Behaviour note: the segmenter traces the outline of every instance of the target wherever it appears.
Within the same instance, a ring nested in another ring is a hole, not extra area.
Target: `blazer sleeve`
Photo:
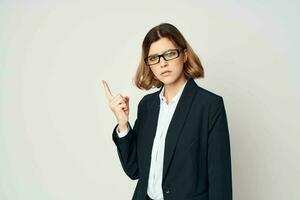
[[[230,144],[230,140],[228,127],[226,113],[224,103],[222,97],[219,97],[215,104],[211,105],[210,112],[210,117],[208,137],[208,171],[209,193],[209,200],[232,200],[232,181]]]
[[[117,148],[117,153],[123,169],[124,171],[130,179],[134,180],[139,178],[139,173],[137,157],[137,135],[139,131],[139,126],[141,118],[142,110],[142,102],[144,98],[139,102],[137,112],[137,116],[132,129],[132,127],[129,121],[128,124],[129,130],[125,137],[119,137],[117,134],[117,130],[118,124],[114,127],[113,131],[112,138]]]

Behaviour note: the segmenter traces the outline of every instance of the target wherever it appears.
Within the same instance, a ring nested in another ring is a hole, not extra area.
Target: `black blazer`
[[[226,114],[223,99],[222,97],[207,90],[197,85],[193,78],[190,78],[184,88],[167,131],[164,156],[162,185],[164,200],[232,200],[232,184],[231,163],[230,140]],[[118,123],[113,130],[112,138],[117,148],[118,155],[124,172],[133,180],[138,180],[132,199],[133,200],[144,200],[146,199],[152,147],[156,131],[160,106],[159,94],[162,89],[162,86],[159,91],[143,96],[138,105],[137,116],[133,128],[129,122],[130,132],[124,137],[118,138],[116,130]]]

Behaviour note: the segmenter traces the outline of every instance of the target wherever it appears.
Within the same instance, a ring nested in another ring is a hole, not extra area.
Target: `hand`
[[[106,81],[102,80],[102,81],[104,88],[109,104],[110,109],[112,110],[120,126],[126,126],[129,119],[129,98],[128,96],[124,96],[120,94],[113,96]]]

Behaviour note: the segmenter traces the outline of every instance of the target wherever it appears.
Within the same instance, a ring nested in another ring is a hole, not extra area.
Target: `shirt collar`
[[[181,87],[177,93],[172,99],[169,103],[170,104],[174,103],[178,101],[180,97],[187,82],[187,80]],[[165,89],[164,85],[160,93],[159,94],[160,99],[161,103],[163,101],[166,103],[167,102],[165,97],[163,95]]]

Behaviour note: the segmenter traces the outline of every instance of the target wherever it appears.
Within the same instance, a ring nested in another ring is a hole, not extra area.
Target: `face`
[[[184,62],[186,62],[187,58],[187,53],[184,51],[180,51],[179,57],[176,58],[168,61],[165,61],[161,56],[160,58],[160,62],[156,64],[152,65],[150,65],[150,68],[153,73],[156,77],[156,78],[162,82],[166,85],[175,83],[177,81],[185,78],[184,75],[183,70]],[[167,38],[161,38],[161,39],[157,41],[152,43],[150,47],[148,56],[156,54],[160,55],[170,49],[176,49],[177,47]],[[171,71],[169,72],[164,74],[162,73],[166,71]]]

